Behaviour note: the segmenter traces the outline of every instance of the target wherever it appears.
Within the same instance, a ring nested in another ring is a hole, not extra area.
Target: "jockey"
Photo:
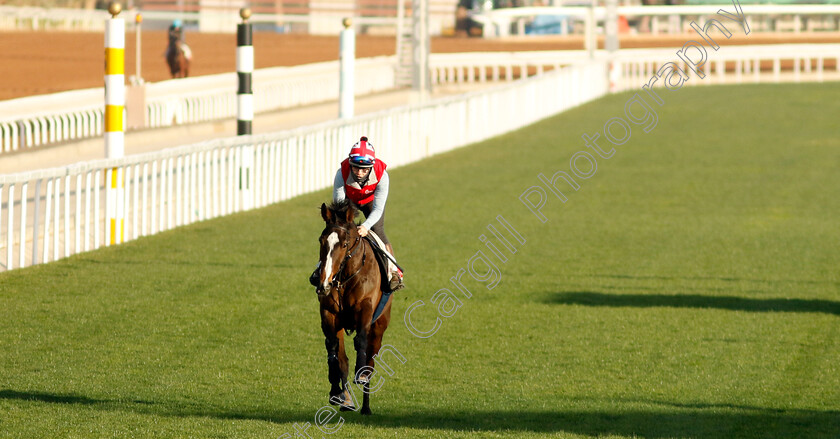
[[[373,145],[369,143],[368,138],[363,136],[351,149],[348,158],[343,160],[334,178],[333,201],[340,202],[347,198],[357,205],[365,216],[365,220],[358,228],[359,235],[363,237],[372,229],[385,245],[388,252],[393,256],[393,248],[384,231],[384,212],[389,190],[389,175],[386,170],[387,165],[383,161],[375,159],[375,152]],[[389,288],[394,291],[404,288],[402,272],[398,269],[391,273]],[[318,266],[310,277],[310,284],[318,286],[320,265]]]
[[[180,40],[183,53],[186,58],[191,61],[191,50],[184,41],[185,41],[182,22],[180,19],[175,19],[171,24],[168,30],[168,37],[170,42],[176,40]]]

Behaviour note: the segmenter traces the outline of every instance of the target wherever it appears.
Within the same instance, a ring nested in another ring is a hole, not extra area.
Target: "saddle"
[[[376,321],[383,311],[393,293],[390,289],[390,282],[389,275],[397,268],[401,268],[392,260],[380,238],[371,230],[365,238],[368,242],[373,250],[381,276],[381,283],[380,288],[383,293],[381,298],[374,312],[371,324]]]

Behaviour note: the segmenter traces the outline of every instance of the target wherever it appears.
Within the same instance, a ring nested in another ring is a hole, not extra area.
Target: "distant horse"
[[[183,48],[180,38],[170,35],[169,42],[166,53],[166,60],[169,67],[172,78],[184,78],[189,76],[190,61],[187,57]]]
[[[389,301],[376,321],[372,323],[372,317],[382,295],[382,278],[371,244],[359,235],[355,221],[356,210],[346,199],[344,202],[321,206],[321,215],[326,225],[320,237],[320,282],[316,290],[320,304],[321,324],[325,338],[331,387],[329,400],[332,405],[339,405],[342,411],[356,409],[349,390],[348,377],[348,361],[344,345],[344,331],[356,331],[354,342],[356,357],[354,383],[365,385],[361,414],[370,415],[369,388],[374,365],[373,357],[379,352],[383,335],[390,321],[391,302]]]

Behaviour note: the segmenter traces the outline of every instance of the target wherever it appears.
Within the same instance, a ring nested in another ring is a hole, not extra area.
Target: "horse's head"
[[[357,212],[350,201],[346,200],[340,203],[333,203],[329,206],[322,204],[321,209],[321,215],[326,225],[319,239],[320,245],[320,276],[319,285],[317,289],[320,294],[337,284],[341,279],[341,273],[352,250],[360,239],[354,219]]]

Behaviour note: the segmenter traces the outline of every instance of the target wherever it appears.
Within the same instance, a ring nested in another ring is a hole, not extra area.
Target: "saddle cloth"
[[[383,290],[387,291],[387,287],[390,283],[392,275],[397,269],[396,265],[388,258],[375,251],[380,270],[382,273],[383,285],[387,286]],[[375,240],[375,245],[384,252],[388,252],[384,242],[379,238],[377,234],[371,230],[368,233],[368,239],[371,239]],[[391,253],[387,253],[393,258],[394,257]]]

